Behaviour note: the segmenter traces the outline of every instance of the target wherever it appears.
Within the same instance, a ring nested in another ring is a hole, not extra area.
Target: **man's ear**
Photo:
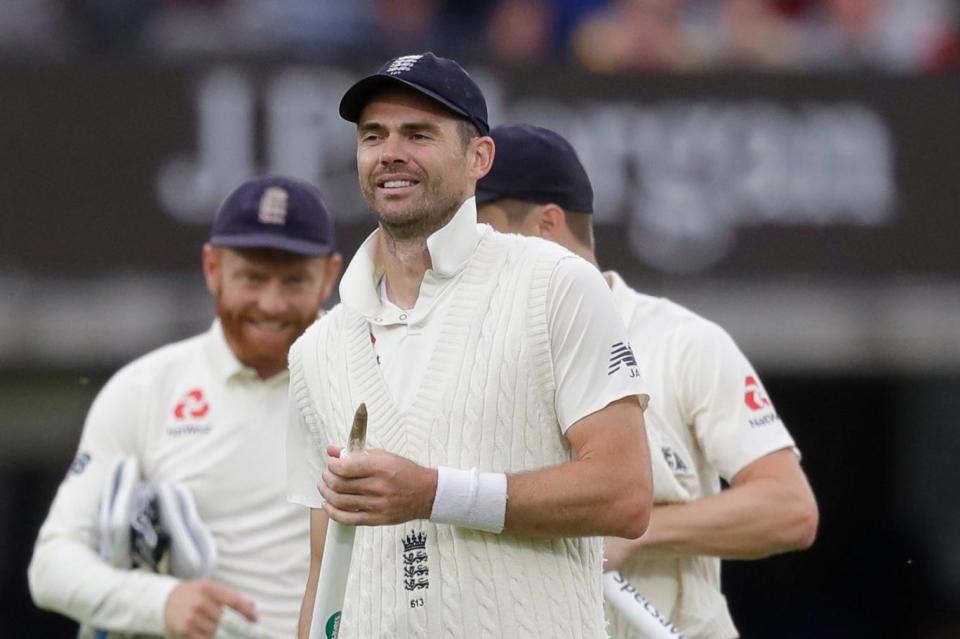
[[[202,261],[204,274],[207,287],[210,293],[215,296],[219,295],[221,286],[222,276],[221,260],[222,256],[222,250],[206,242],[202,249]]]
[[[537,211],[538,221],[538,229],[540,237],[562,244],[567,226],[566,225],[565,211],[556,204],[549,203],[544,205]]]
[[[475,180],[479,180],[489,172],[493,165],[495,153],[495,145],[493,139],[488,136],[481,136],[471,140],[469,151],[472,162],[471,172],[472,176]]]

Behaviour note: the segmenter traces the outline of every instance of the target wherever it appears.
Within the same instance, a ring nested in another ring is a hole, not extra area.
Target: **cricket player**
[[[604,273],[619,313],[628,327],[629,339],[651,396],[647,419],[652,454],[655,504],[646,534],[632,541],[609,536],[605,542],[606,570],[619,569],[637,589],[689,637],[728,639],[738,636],[720,589],[720,558],[756,558],[811,546],[819,520],[816,502],[800,465],[797,449],[764,390],[758,375],[727,333],[717,325],[668,300],[641,294],[629,288],[615,271]],[[492,170],[478,184],[479,217],[501,231],[541,237],[558,243],[597,266],[592,229],[593,191],[587,175],[571,145],[554,131],[527,125],[500,126],[491,133],[498,150]],[[612,607],[606,609],[614,638],[640,637]],[[730,489],[721,491],[720,478],[730,483]]]
[[[427,53],[396,58],[351,87],[340,102],[340,115],[357,125],[357,161],[360,187],[379,224],[349,264],[340,286],[341,304],[310,328],[290,351],[292,401],[299,410],[292,416],[288,451],[291,499],[310,507],[314,555],[301,620],[301,638],[309,625],[327,518],[357,527],[340,629],[340,638],[394,637],[605,638],[601,591],[601,535],[635,538],[644,532],[651,502],[649,461],[642,412],[646,392],[608,289],[597,269],[559,246],[537,239],[506,236],[476,222],[474,186],[495,160],[484,98],[474,81],[455,61]],[[369,413],[366,452],[339,459],[356,407],[363,401]]]
[[[294,636],[307,565],[308,519],[302,509],[285,501],[286,481],[283,462],[288,391],[286,356],[290,345],[317,317],[340,272],[342,260],[335,250],[333,225],[318,190],[306,183],[273,176],[248,180],[224,200],[201,256],[207,287],[215,300],[218,319],[207,332],[149,353],[121,369],[102,389],[88,413],[75,461],[59,489],[39,536],[29,569],[30,592],[38,606],[61,613],[89,626],[122,634],[209,638],[231,618],[240,630],[220,636],[288,638]],[[199,516],[214,538],[218,558],[209,579],[181,580],[167,574],[113,568],[98,555],[98,503],[110,464],[119,456],[134,456],[146,482],[177,481],[191,492]]]

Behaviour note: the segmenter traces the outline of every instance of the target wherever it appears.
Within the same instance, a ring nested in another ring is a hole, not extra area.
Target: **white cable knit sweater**
[[[573,456],[558,424],[554,406],[555,385],[545,313],[547,284],[557,262],[565,253],[549,243],[487,233],[465,269],[422,384],[408,410],[400,410],[388,390],[378,366],[365,318],[341,305],[308,330],[290,352],[291,385],[298,407],[318,446],[345,442],[355,407],[365,401],[369,412],[368,447],[380,447],[431,467],[439,465],[511,473],[568,462]],[[344,639],[382,637],[605,638],[600,580],[601,546],[598,538],[539,539],[505,534],[498,535],[415,520],[404,525],[358,528],[340,633]]]

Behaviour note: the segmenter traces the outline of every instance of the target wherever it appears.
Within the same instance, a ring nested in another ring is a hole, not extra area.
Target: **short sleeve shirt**
[[[651,400],[647,417],[648,425],[664,437],[664,455],[678,478],[687,480],[692,497],[719,491],[718,475],[729,482],[743,467],[763,456],[783,448],[794,448],[794,442],[768,396],[756,371],[726,331],[719,326],[668,300],[644,295],[630,289],[616,273],[607,273],[618,308],[633,338],[636,356],[645,378],[649,378]]]
[[[103,387],[87,416],[76,463],[61,486],[38,538],[36,556],[56,567],[44,571],[47,587],[73,606],[63,611],[84,620],[85,611],[94,610],[103,624],[138,632],[163,633],[163,605],[176,582],[172,578],[139,571],[117,571],[95,558],[97,513],[102,486],[112,461],[121,454],[136,457],[144,481],[178,481],[192,493],[200,516],[214,537],[219,555],[211,579],[235,589],[254,601],[260,618],[256,629],[266,637],[290,637],[295,631],[309,560],[309,513],[284,499],[287,486],[284,465],[288,374],[284,372],[262,381],[253,370],[240,364],[230,349],[218,322],[207,333],[154,351],[123,368]]]

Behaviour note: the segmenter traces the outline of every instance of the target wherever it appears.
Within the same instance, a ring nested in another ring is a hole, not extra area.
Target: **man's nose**
[[[279,282],[271,282],[261,290],[257,300],[260,310],[266,313],[277,315],[286,311],[288,306],[288,302]]]
[[[402,163],[406,161],[406,155],[405,150],[401,136],[395,135],[389,135],[381,146],[380,161],[381,164],[387,164],[399,162]]]

